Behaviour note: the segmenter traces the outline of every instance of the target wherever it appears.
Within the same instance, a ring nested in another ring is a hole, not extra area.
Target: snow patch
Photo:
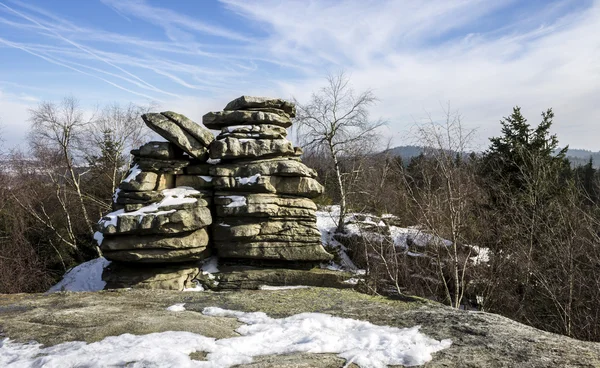
[[[179,303],[168,307],[168,308],[165,309],[172,312],[181,312],[186,310],[184,306],[185,306],[185,303]]]
[[[93,239],[96,240],[98,246],[102,246],[101,245],[103,241],[104,235],[100,232],[96,231],[93,236]]]
[[[259,285],[259,290],[266,290],[270,291],[285,290],[298,289],[309,288],[309,286],[302,285],[288,286],[277,286],[261,285],[260,287]]]
[[[62,280],[50,288],[47,292],[51,293],[61,291],[98,291],[103,290],[106,284],[102,279],[102,275],[103,271],[111,262],[102,257],[92,260],[81,264],[71,269],[64,275]],[[0,366],[4,366],[1,363]]]
[[[228,198],[232,200],[232,202],[225,206],[229,208],[234,207],[240,207],[245,206],[247,205],[246,198],[247,197],[242,196],[232,195],[230,196],[222,196],[219,198]]]
[[[257,181],[261,176],[260,172],[256,174],[249,177],[235,177],[235,180],[242,185],[253,184],[255,184]]]
[[[272,318],[261,312],[249,313],[210,307],[204,309],[202,313],[211,316],[236,318],[244,324],[236,330],[240,336],[218,340],[189,332],[170,331],[137,336],[130,334],[108,337],[100,341],[88,344],[84,342],[68,342],[45,348],[37,342],[22,344],[6,339],[0,341],[0,366],[28,367],[33,366],[105,367],[110,366],[164,367],[220,367],[224,368],[251,363],[254,357],[264,355],[303,353],[333,353],[364,368],[382,368],[388,365],[401,365],[412,366],[424,364],[432,359],[431,354],[451,346],[451,340],[438,341],[419,332],[420,326],[401,328],[374,325],[368,322],[317,313],[303,313],[280,319]],[[208,352],[205,361],[190,360],[189,354],[196,351]],[[184,309],[183,304],[177,304],[168,308],[179,306]]]
[[[122,182],[129,183],[130,181],[135,179],[142,171],[139,167],[138,164],[136,164],[129,170],[129,174],[124,180],[123,178]]]
[[[213,178],[214,177],[208,176],[200,175],[198,176],[206,182],[212,182]]]
[[[160,215],[172,213],[177,210],[173,209],[164,211],[158,211],[162,207],[172,206],[198,202],[197,199],[189,196],[200,194],[200,192],[190,187],[181,187],[162,190],[164,197],[160,202],[154,203],[131,212],[126,212],[122,209],[109,213],[102,218],[98,223],[103,229],[111,225],[117,227],[118,217],[123,216],[139,216],[138,220],[140,223],[147,214],[155,215]]]
[[[214,257],[210,257],[205,260],[204,261],[201,267],[201,271],[206,275],[207,274],[211,274],[218,273],[220,272],[218,268],[218,258],[213,256]]]

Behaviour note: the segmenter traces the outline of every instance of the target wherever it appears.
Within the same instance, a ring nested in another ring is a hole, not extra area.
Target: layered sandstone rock
[[[301,162],[298,157],[301,153],[287,138],[286,128],[291,126],[291,117],[295,116],[295,107],[290,103],[282,100],[243,96],[227,104],[225,111],[207,113],[203,118],[204,125],[212,129],[220,129],[220,133],[210,146],[210,157],[221,162],[210,169],[214,191],[214,206],[213,243],[220,258],[292,262],[318,262],[330,260],[331,256],[323,249],[319,232],[316,227],[315,204],[309,199],[321,195],[324,187],[315,180],[316,173]]]

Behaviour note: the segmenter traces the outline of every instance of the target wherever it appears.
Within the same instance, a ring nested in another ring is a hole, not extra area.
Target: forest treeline
[[[530,124],[516,107],[502,122],[502,135],[492,139],[484,153],[467,153],[474,133],[463,129],[459,115],[447,111],[443,120],[416,125],[414,135],[424,152],[408,160],[381,149],[382,137],[377,133],[382,121],[369,126],[367,111],[361,109],[375,100],[368,94],[356,96],[347,106],[358,123],[352,126],[357,134],[343,134],[337,138],[328,131],[307,133],[311,114],[318,117],[321,110],[299,105],[299,140],[310,138],[310,144],[305,145],[304,162],[318,171],[326,193],[316,201],[322,205],[344,203],[345,212],[394,214],[397,226],[418,226],[424,232],[449,241],[451,245],[433,244],[426,249],[427,257],[411,257],[407,250],[379,242],[361,244],[362,259],[354,249],[356,263],[368,269],[367,292],[388,294],[387,284],[396,284],[397,293],[431,298],[455,307],[469,306],[503,315],[542,329],[586,340],[600,341],[600,173],[591,163],[573,168],[558,146],[558,138],[551,134],[553,115],[551,110],[544,112],[539,123]],[[101,108],[92,116],[87,116],[72,97],[56,103],[42,103],[30,111],[29,146],[26,152],[5,152],[0,174],[4,183],[0,191],[0,293],[43,292],[59,279],[67,269],[99,255],[93,236],[94,223],[110,209],[113,192],[126,173],[130,158],[129,151],[148,140],[148,133],[139,117],[152,106],[112,105]],[[486,261],[475,264],[471,259],[482,249],[486,249]],[[342,121],[334,134],[341,134],[351,123]],[[345,89],[346,85],[334,78],[331,87]],[[343,216],[338,231],[345,232]]]

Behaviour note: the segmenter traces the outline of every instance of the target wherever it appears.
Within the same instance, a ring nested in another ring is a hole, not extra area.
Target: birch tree
[[[354,153],[367,151],[378,136],[377,129],[386,123],[381,120],[371,120],[369,114],[369,108],[378,101],[371,90],[366,90],[360,93],[356,93],[350,84],[350,80],[343,71],[337,74],[328,76],[326,85],[317,92],[313,93],[308,103],[303,104],[296,101],[297,111],[296,123],[297,129],[297,135],[303,148],[326,152],[331,158],[336,180],[336,185],[339,197],[340,211],[337,220],[337,231],[342,233],[344,225],[344,219],[348,210],[347,203],[348,193],[345,178],[348,174],[342,166],[341,161],[344,157],[351,158]]]

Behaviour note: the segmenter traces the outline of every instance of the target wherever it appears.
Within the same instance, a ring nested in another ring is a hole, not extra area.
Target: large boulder
[[[298,196],[310,198],[315,198],[323,193],[324,188],[319,182],[312,178],[308,177],[291,177],[269,176],[264,176],[256,174],[248,177],[213,177],[213,185],[215,190],[230,191],[239,191],[257,193],[273,193]]]
[[[285,128],[291,127],[292,123],[290,117],[284,114],[279,114],[271,112],[259,111],[235,110],[237,111],[229,111],[209,112],[203,116],[203,123],[207,128],[215,130],[220,130],[225,127],[239,125],[249,125],[266,124],[279,126]]]
[[[197,263],[189,263],[157,266],[149,265],[136,265],[129,263],[112,262],[104,271],[102,278],[106,283],[106,289],[126,288],[141,289],[155,289],[183,291],[185,289],[193,288],[196,284],[192,281],[201,273]]]
[[[185,116],[171,111],[161,112],[162,115],[166,117],[172,121],[196,139],[203,145],[206,147],[209,147],[210,143],[215,139],[213,134],[207,129],[201,126]]]
[[[211,176],[230,177],[250,177],[258,174],[268,176],[268,175],[281,176],[295,176],[317,178],[317,173],[297,159],[287,158],[276,158],[274,159],[260,160],[244,163],[243,165],[237,164],[233,164],[215,165],[211,166],[209,171]]]
[[[231,160],[251,158],[261,158],[291,156],[296,155],[292,142],[286,139],[240,139],[229,137],[221,140],[215,140],[212,144],[210,150],[210,156],[212,159]]]
[[[274,109],[282,111],[291,117],[295,117],[296,111],[294,104],[284,100],[276,98],[246,96],[242,96],[228,103],[224,109],[225,111],[234,110],[245,110],[258,109],[262,110],[267,109]]]
[[[148,113],[141,116],[148,127],[153,130],[164,138],[176,145],[192,157],[197,159],[204,160],[208,157],[208,151],[207,146],[188,131],[184,129],[175,122],[162,114],[156,113]]]

